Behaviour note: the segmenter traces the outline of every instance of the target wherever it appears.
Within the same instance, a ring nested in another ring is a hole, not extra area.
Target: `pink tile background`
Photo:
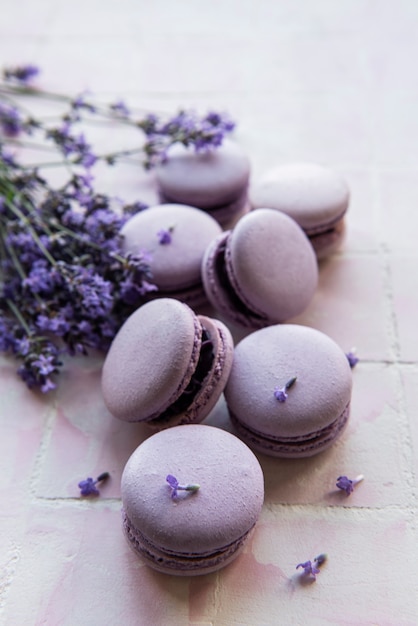
[[[417,625],[418,477],[418,257],[415,238],[418,227],[418,90],[414,66],[418,50],[418,4],[413,0],[299,0],[295,2],[236,0],[218,1],[74,0],[68,4],[46,0],[0,0],[0,56],[4,65],[31,62],[42,66],[41,86],[75,95],[87,88],[105,102],[125,98],[131,106],[171,113],[180,107],[227,110],[238,122],[236,138],[250,155],[253,179],[275,164],[308,159],[334,168],[349,181],[351,196],[346,238],[340,250],[321,264],[318,290],[308,309],[293,321],[325,331],[346,351],[355,346],[361,361],[353,372],[354,383],[350,423],[335,447],[313,458],[293,461],[258,456],[265,475],[266,497],[261,518],[243,553],[228,567],[213,575],[181,579],[157,574],[139,562],[124,541],[120,521],[120,476],[128,456],[151,432],[144,426],[117,422],[105,409],[100,390],[101,356],[68,361],[58,391],[46,398],[28,391],[14,374],[14,362],[0,358],[0,624],[18,626],[275,626],[281,624],[411,626]],[[157,198],[153,177],[130,163],[113,169],[97,168],[97,188],[122,198],[153,203]],[[141,136],[110,127],[90,127],[89,137],[100,150],[136,146]],[[79,499],[78,480],[108,470],[111,474],[98,499]],[[295,565],[325,551],[329,557],[315,583],[304,584]],[[349,498],[334,488],[338,474],[366,476]],[[223,398],[206,421],[221,428],[231,429]],[[50,107],[32,101],[36,113],[50,113]],[[59,170],[48,170],[52,180],[60,180]],[[39,154],[26,152],[27,159],[37,159]],[[237,340],[246,333],[233,330]]]

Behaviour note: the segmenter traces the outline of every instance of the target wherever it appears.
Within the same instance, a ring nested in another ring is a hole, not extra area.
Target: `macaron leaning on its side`
[[[278,211],[259,208],[242,217],[232,230],[224,232],[211,243],[207,249],[202,262],[202,277],[207,296],[212,305],[221,312],[223,317],[237,325],[254,329],[285,321],[301,313],[308,305],[317,287],[318,277],[317,259],[310,243],[304,232],[293,219]]]
[[[250,190],[250,200],[253,208],[266,207],[279,210],[289,215],[304,229],[314,248],[318,258],[323,258],[339,247],[344,237],[345,231],[345,214],[348,208],[350,195],[349,189],[344,179],[332,169],[312,163],[293,163],[281,165],[270,170],[252,184]]]
[[[156,168],[156,176],[162,202],[181,203],[197,207],[207,212],[222,225],[228,224],[248,209],[247,203],[250,168],[250,163],[248,157],[238,145],[230,140],[224,139],[220,147],[197,151],[192,147],[186,147],[179,143],[173,145],[167,150],[167,160]]]
[[[125,535],[130,545],[146,564],[163,573],[186,576],[210,573],[227,565],[237,557],[258,519],[264,499],[264,484],[262,471],[258,461],[249,448],[235,436],[221,429],[204,425],[190,425],[175,427],[153,435],[142,443],[131,456],[126,465],[122,477],[123,526]]]
[[[124,252],[138,254],[142,252],[148,253],[153,284],[157,287],[157,291],[151,291],[148,295],[149,299],[160,297],[170,297],[178,299],[193,307],[197,307],[207,302],[201,279],[201,264],[204,253],[209,243],[221,233],[221,227],[212,217],[203,211],[190,206],[174,204],[152,206],[132,217],[124,224],[121,232],[123,239],[122,247]]]
[[[224,388],[231,368],[233,356],[233,341],[229,330],[220,321],[204,316],[198,316],[186,305],[174,299],[162,298],[145,304],[132,314],[122,326],[113,341],[105,359],[102,372],[102,391],[106,406],[115,417],[125,421],[147,422],[152,428],[160,430],[175,425],[202,421],[215,405]]]
[[[225,392],[226,403],[237,434],[251,447],[272,456],[294,458],[311,456],[331,446],[341,434],[346,425],[349,416],[352,385],[352,375],[347,357],[338,345],[324,333],[309,327],[285,324],[259,330],[244,338],[235,348],[233,365]]]

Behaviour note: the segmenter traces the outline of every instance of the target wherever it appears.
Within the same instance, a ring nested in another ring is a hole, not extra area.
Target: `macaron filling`
[[[204,573],[209,569],[218,568],[220,563],[225,563],[234,556],[244,543],[247,537],[255,525],[251,526],[243,535],[233,542],[214,551],[197,553],[184,553],[171,551],[155,545],[136,528],[133,525],[125,511],[123,511],[123,526],[125,534],[132,548],[146,561],[157,570],[161,566],[164,571],[171,570],[177,574],[182,571],[186,574],[189,572],[193,573],[198,572]],[[204,563],[202,567],[202,560]]]
[[[343,220],[346,213],[346,208],[342,213],[331,220],[325,223],[319,224],[312,226],[307,227],[303,226],[302,227],[305,232],[310,238],[336,230]]]
[[[231,281],[231,269],[228,273],[227,263],[226,261],[228,237],[225,237],[220,243],[215,253],[214,262],[214,271],[219,282],[219,286],[223,293],[224,298],[228,301],[231,309],[245,317],[245,318],[254,319],[262,323],[269,321],[267,317],[249,308],[247,304],[241,299]]]
[[[214,349],[214,345],[209,331],[202,325],[202,330],[200,350],[196,366],[194,371],[187,385],[179,397],[175,400],[157,417],[150,420],[150,424],[160,424],[171,419],[172,417],[185,412],[193,403],[197,395],[202,388],[204,381],[211,371],[215,358]]]
[[[272,453],[279,453],[282,455],[300,455],[318,452],[323,448],[327,447],[334,442],[346,425],[349,417],[350,409],[350,401],[348,403],[341,414],[330,424],[319,430],[314,432],[292,437],[288,437],[263,433],[252,428],[238,419],[229,408],[229,412],[231,420],[238,433],[244,437],[246,442],[258,449],[262,451],[267,450]]]

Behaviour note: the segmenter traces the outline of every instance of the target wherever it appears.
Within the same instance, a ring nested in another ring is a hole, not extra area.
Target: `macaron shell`
[[[238,306],[233,292],[230,288],[226,288],[219,270],[218,263],[224,264],[223,257],[219,251],[225,247],[230,232],[228,231],[223,233],[210,243],[206,251],[202,263],[202,279],[207,298],[214,308],[218,310],[225,318],[240,326],[249,327],[255,329],[264,327],[268,323],[268,319],[264,316],[258,316],[253,312],[244,308],[240,302]]]
[[[271,323],[283,322],[300,313],[307,307],[316,289],[318,280],[318,270],[316,257],[313,249],[305,234],[296,222],[283,213],[269,209],[258,209],[251,212],[240,220],[232,231],[227,243],[225,259],[229,279],[240,299],[252,310],[261,316],[267,317]]]
[[[332,424],[346,409],[350,402],[352,385],[351,371],[345,354],[333,340],[323,333],[309,327],[287,324],[262,329],[249,335],[236,346],[233,365],[225,393],[225,398],[229,409],[243,425],[269,437],[302,438],[314,434]],[[298,378],[288,392],[288,397],[285,402],[279,402],[274,394],[276,388],[282,388],[293,376]]]
[[[234,345],[232,336],[230,330],[220,321],[199,314],[198,318],[205,329],[209,331],[213,345],[214,359],[212,367],[204,381],[202,387],[187,412],[187,422],[192,422],[197,421],[197,416],[200,421],[206,417],[214,407],[225,387],[232,367],[234,351]]]
[[[131,547],[143,560],[147,564],[154,569],[162,573],[180,576],[191,576],[208,574],[216,571],[232,562],[242,550],[245,543],[254,530],[254,527],[235,542],[231,544],[224,549],[218,550],[214,553],[205,555],[191,555],[183,556],[175,554],[171,554],[159,549],[154,545],[146,541],[142,534],[135,529],[128,517],[124,513],[123,520],[123,526],[126,537]]]
[[[166,204],[151,207],[135,215],[126,222],[121,231],[124,238],[122,246],[124,252],[139,253],[145,251],[150,253],[150,266],[154,283],[162,291],[175,291],[201,284],[200,266],[204,252],[211,240],[220,234],[221,228],[215,219],[205,212],[194,207],[177,204]],[[172,229],[170,243],[164,244],[159,243],[158,231]]]
[[[130,458],[123,472],[121,490],[124,510],[132,525],[137,528],[151,544],[164,551],[180,557],[190,556],[209,555],[234,543],[249,532],[259,517],[264,497],[263,474],[258,461],[249,448],[235,436],[218,428],[204,425],[189,425],[175,427],[158,433],[143,442]],[[165,479],[168,474],[174,475],[180,484],[197,483],[201,487],[194,493],[182,492],[176,501],[171,498],[171,490]]]
[[[201,341],[201,325],[197,318],[189,307],[173,299],[160,299],[143,305],[128,318],[119,331],[112,343],[105,360],[102,373],[102,391],[105,402],[110,412],[117,418],[127,421],[144,421],[154,418],[172,403],[186,387],[195,369],[199,356]]]
[[[247,188],[250,170],[250,163],[248,158],[239,146],[226,138],[217,149],[197,151],[191,147],[186,147],[179,143],[172,145],[168,151],[166,162],[156,168],[157,181],[164,195],[173,201],[180,202],[205,209],[218,205],[226,204],[234,201]]]
[[[333,221],[342,217],[346,211],[349,203],[349,189],[344,179],[334,171],[326,167],[311,163],[292,163],[273,168],[251,186],[250,191],[251,204],[254,208],[267,207],[283,211],[294,219],[309,235],[313,229],[326,227]]]
[[[309,437],[293,438],[268,437],[253,430],[248,428],[241,422],[230,412],[231,420],[236,434],[253,449],[267,455],[282,458],[300,458],[312,456],[329,448],[342,433],[347,423],[350,412],[350,405],[348,404],[346,408],[329,427],[312,433]]]

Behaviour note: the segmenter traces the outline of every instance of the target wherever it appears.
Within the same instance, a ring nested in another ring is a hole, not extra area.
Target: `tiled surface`
[[[418,89],[413,68],[418,49],[418,4],[413,0],[324,0],[272,1],[140,0],[55,2],[51,0],[0,0],[0,57],[5,64],[29,61],[43,66],[42,86],[74,94],[88,88],[107,100],[125,96],[129,104],[171,112],[182,106],[225,109],[239,122],[236,138],[250,154],[255,176],[274,163],[300,159],[328,164],[346,177],[352,191],[346,240],[338,253],[320,265],[320,286],[308,310],[294,321],[321,329],[348,351],[354,345],[361,360],[355,370],[351,421],[336,446],[314,458],[295,461],[259,456],[265,475],[266,499],[260,522],[240,558],[216,574],[191,579],[162,576],[141,565],[126,545],[121,532],[119,478],[128,456],[149,433],[143,426],[118,423],[105,410],[100,392],[101,357],[69,362],[56,393],[46,399],[28,392],[13,374],[14,364],[4,358],[0,362],[0,623],[9,626],[184,626],[272,626],[278,624],[413,626],[417,625],[418,499],[418,331],[418,255],[416,247],[418,184]],[[127,199],[154,200],[153,178],[128,165],[97,173],[99,187]],[[113,476],[97,500],[85,501],[78,497],[77,481],[106,470]],[[324,551],[329,557],[315,583],[304,585],[294,566]],[[134,145],[138,138],[107,129],[90,135],[101,147]],[[349,498],[335,490],[336,476],[363,473],[366,479]],[[223,428],[230,428],[222,399],[206,421]]]

